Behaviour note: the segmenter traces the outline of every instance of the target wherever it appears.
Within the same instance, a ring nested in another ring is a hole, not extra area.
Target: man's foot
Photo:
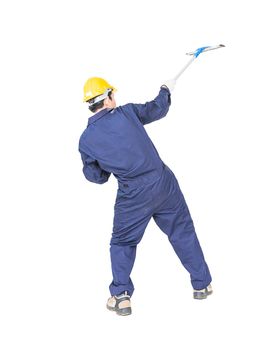
[[[209,284],[205,289],[199,290],[194,290],[193,293],[193,298],[199,300],[206,299],[207,297],[208,296],[212,294],[213,292],[211,284]]]
[[[127,292],[125,292],[119,295],[110,297],[107,302],[107,306],[106,304],[107,309],[111,311],[115,311],[118,315],[124,316],[129,315],[132,313],[131,306],[130,297]]]

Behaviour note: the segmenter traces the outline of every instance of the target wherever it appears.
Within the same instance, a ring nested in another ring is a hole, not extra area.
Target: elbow
[[[169,106],[158,106],[152,115],[152,120],[150,121],[157,121],[165,117],[167,114],[169,110]]]
[[[90,182],[97,184],[103,184],[107,182],[108,180],[108,178],[98,178],[96,177],[88,176],[84,174],[86,179]]]
[[[160,105],[159,106],[159,119],[160,119],[166,116],[169,110],[171,103],[171,101],[169,100],[167,101],[166,101]]]
[[[103,184],[107,182],[109,177],[107,174],[96,174],[85,171],[85,169],[83,169],[83,172],[86,179],[90,182],[98,184]]]
[[[104,177],[96,180],[96,184],[103,184],[107,182],[108,182],[108,177]]]
[[[166,116],[169,110],[171,103],[170,94],[165,93],[163,97],[161,98],[156,99],[155,104],[153,110],[154,119],[157,120],[158,120]]]
[[[166,107],[162,109],[161,117],[159,118],[162,118],[166,116],[169,110],[170,105],[169,107],[169,105],[167,106]]]

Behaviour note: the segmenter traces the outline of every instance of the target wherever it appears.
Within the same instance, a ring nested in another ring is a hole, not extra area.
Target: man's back
[[[99,112],[90,118],[88,126],[80,138],[79,149],[81,153],[84,167],[83,171],[88,180],[99,183],[105,183],[112,172],[120,182],[137,182],[140,178],[150,180],[155,178],[162,170],[163,164],[152,142],[147,134],[143,125],[166,116],[170,105],[170,95],[168,89],[161,89],[159,94],[156,99],[145,104],[129,104],[110,110],[104,109]]]

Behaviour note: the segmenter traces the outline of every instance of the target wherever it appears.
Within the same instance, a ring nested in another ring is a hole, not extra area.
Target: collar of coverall
[[[110,108],[110,109],[105,108],[89,118],[88,121],[88,125],[93,123],[102,117],[106,114],[112,111],[114,109]]]

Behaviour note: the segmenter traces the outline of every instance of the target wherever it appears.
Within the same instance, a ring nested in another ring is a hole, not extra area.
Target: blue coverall
[[[114,211],[113,231],[110,246],[110,250],[113,280],[110,286],[111,295],[118,295],[125,291],[132,295],[134,288],[130,275],[134,264],[137,245],[141,240],[147,225],[152,217],[161,230],[165,233],[186,270],[190,273],[191,281],[193,288],[198,290],[207,287],[211,281],[211,276],[203,255],[187,205],[173,172],[164,164],[152,142],[147,134],[143,125],[158,120],[167,114],[171,102],[170,91],[162,86],[158,95],[153,101],[142,104],[129,104],[110,110],[105,108],[89,118],[88,125],[80,138],[79,149],[83,163],[83,171],[86,178],[90,181],[101,184],[107,181],[112,172],[118,181],[118,187]]]

